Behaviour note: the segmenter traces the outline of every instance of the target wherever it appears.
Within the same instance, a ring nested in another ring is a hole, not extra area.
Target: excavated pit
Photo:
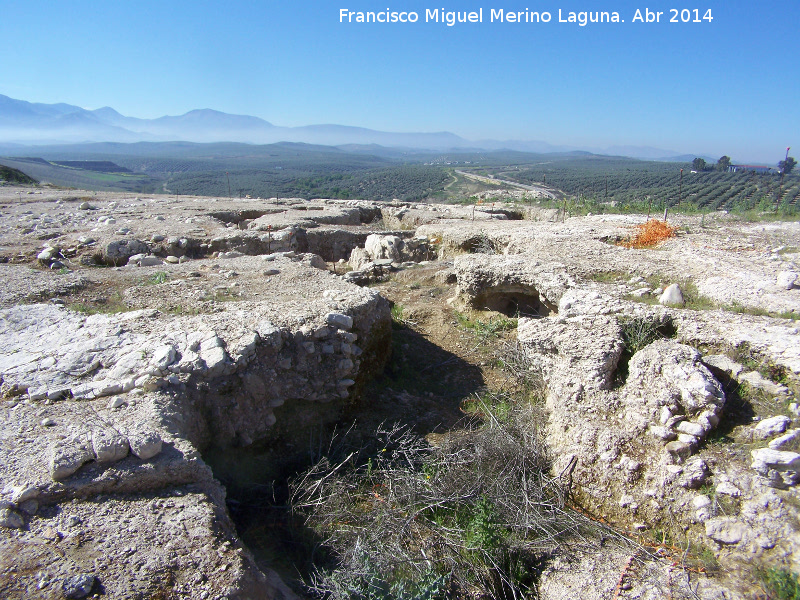
[[[494,311],[510,317],[546,317],[557,312],[557,306],[544,299],[532,286],[503,286],[488,289],[477,296],[473,301],[473,306],[479,309]]]

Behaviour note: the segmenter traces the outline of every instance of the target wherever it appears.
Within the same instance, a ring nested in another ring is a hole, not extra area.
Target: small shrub
[[[674,227],[663,221],[655,219],[651,219],[644,224],[636,226],[636,231],[630,240],[621,242],[618,244],[624,247],[638,249],[651,248],[659,243],[675,236],[678,228]]]
[[[165,283],[168,279],[168,274],[162,271],[158,271],[150,275],[147,281],[147,283],[151,285],[155,285]]]
[[[760,572],[759,574],[763,584],[769,596],[769,600],[800,600],[800,580],[798,575],[787,570],[774,568],[770,568]]]
[[[637,352],[658,339],[665,337],[660,331],[660,323],[654,320],[638,317],[632,317],[628,318],[620,318],[619,322],[622,330],[623,343],[626,350],[631,356]]]

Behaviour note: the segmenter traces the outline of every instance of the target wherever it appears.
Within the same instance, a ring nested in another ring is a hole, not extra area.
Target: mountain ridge
[[[103,142],[118,142],[123,143],[184,141],[198,143],[229,142],[255,144],[269,144],[283,141],[331,146],[379,146],[411,151],[502,150],[542,153],[584,151],[600,154],[613,154],[648,160],[659,160],[687,153],[649,147],[627,146],[612,146],[606,149],[553,144],[534,140],[485,140],[472,141],[450,132],[401,132],[381,131],[355,126],[332,124],[320,124],[290,127],[276,125],[259,117],[226,113],[212,109],[195,109],[181,115],[167,115],[153,119],[145,119],[123,115],[110,106],[90,110],[64,103],[48,104],[19,100],[0,94],[0,142],[5,144],[46,145]]]

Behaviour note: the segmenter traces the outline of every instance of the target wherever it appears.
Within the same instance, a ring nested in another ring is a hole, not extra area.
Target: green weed
[[[158,271],[150,275],[146,282],[149,285],[154,285],[161,284],[165,283],[168,279],[168,274],[162,271]]]
[[[770,568],[759,572],[759,576],[769,595],[770,600],[800,600],[800,580],[798,574],[789,571],[784,569]]]

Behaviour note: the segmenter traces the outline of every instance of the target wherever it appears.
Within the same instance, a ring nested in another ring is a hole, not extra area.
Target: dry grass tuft
[[[646,223],[636,226],[636,232],[630,240],[621,242],[618,245],[628,248],[640,249],[653,247],[659,243],[675,236],[678,227],[674,227],[663,221],[655,219],[650,219]]]

